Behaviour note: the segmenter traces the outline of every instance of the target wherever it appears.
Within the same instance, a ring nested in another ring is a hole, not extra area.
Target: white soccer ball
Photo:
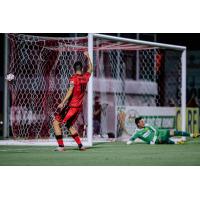
[[[15,77],[14,74],[11,73],[6,76],[6,80],[10,81],[14,80]]]

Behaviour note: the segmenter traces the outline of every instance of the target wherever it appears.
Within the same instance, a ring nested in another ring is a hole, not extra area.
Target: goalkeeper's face
[[[137,126],[138,124],[138,128],[144,128],[145,126],[145,124],[144,119],[142,119],[138,122]]]

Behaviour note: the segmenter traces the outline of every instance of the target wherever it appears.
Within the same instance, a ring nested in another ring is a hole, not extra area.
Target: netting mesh
[[[144,94],[147,94],[153,89],[147,86],[152,83],[154,83],[155,89],[148,95],[144,95],[144,100],[147,105],[166,106],[181,106],[181,96],[180,92],[181,86],[181,53],[176,51],[163,50],[159,49],[140,51],[139,54],[140,65],[139,66],[139,79],[145,81],[149,82],[144,89]],[[150,100],[153,95],[153,101]]]
[[[123,112],[119,117],[116,111],[117,107],[130,106],[166,107],[171,106],[181,107],[181,52],[173,50],[162,49],[146,45],[142,45],[125,42],[113,41],[99,38],[95,38],[93,52],[94,74],[93,84],[94,100],[94,105],[87,105],[87,99],[85,98],[83,113],[79,117],[76,126],[80,134],[85,135],[85,129],[87,125],[87,106],[94,106],[93,125],[94,129],[92,134],[104,136],[111,132],[116,134],[116,125],[121,126],[117,121],[117,118],[126,118]],[[12,100],[11,103],[11,124],[13,136],[23,138],[48,138],[53,135],[52,120],[56,110],[57,106],[66,93],[69,77],[74,73],[72,67],[75,61],[80,60],[86,67],[86,61],[82,51],[87,50],[88,40],[86,37],[78,38],[46,38],[16,34],[9,34],[9,64],[8,71],[15,75],[15,80],[10,86]],[[67,133],[67,128],[63,126],[63,134]],[[100,112],[95,112],[100,108]]]
[[[52,121],[58,105],[65,96],[68,83],[69,77],[74,73],[72,67],[76,60],[79,60],[86,65],[86,61],[83,52],[87,47],[87,38],[75,39],[62,39],[56,40],[30,36],[9,34],[9,67],[8,71],[15,75],[14,83],[10,85],[12,98],[11,113],[11,124],[13,136],[23,138],[42,138],[51,136],[53,134]],[[79,123],[83,125],[83,113],[80,117]],[[64,134],[67,133],[66,127],[63,127]],[[82,44],[81,48],[76,45]]]
[[[125,124],[125,119],[134,125],[134,118],[143,112],[130,111],[133,113],[116,112],[116,109],[124,109],[128,106],[144,107],[144,109],[148,110],[148,108],[159,107],[181,107],[181,51],[163,49],[156,47],[151,47],[147,45],[141,45],[125,42],[111,41],[99,38],[95,40],[95,45],[94,50],[96,47],[94,62],[95,62],[94,85],[94,96],[98,96],[99,101],[102,106],[101,118],[98,120],[100,128],[98,130],[103,134],[111,132],[120,137],[120,121]],[[150,114],[155,118],[159,115],[155,108]],[[94,126],[98,126],[98,123],[94,122]],[[97,132],[94,131],[94,135],[99,133]],[[160,113],[161,116],[164,113]]]

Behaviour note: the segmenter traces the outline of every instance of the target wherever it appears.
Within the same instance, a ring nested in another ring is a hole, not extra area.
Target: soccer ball
[[[7,75],[6,78],[7,81],[11,81],[14,80],[15,77],[14,74],[11,73]]]

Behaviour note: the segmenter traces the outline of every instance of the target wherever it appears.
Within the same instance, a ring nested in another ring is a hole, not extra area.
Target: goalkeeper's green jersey
[[[141,129],[136,129],[134,134],[133,135],[130,139],[132,141],[133,141],[138,138],[147,143],[148,144],[153,143],[157,143],[164,142],[168,141],[169,137],[169,129],[159,129],[155,127],[147,125],[145,125],[145,127]]]

